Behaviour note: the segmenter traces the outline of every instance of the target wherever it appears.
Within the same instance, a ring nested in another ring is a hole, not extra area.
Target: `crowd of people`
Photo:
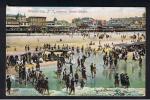
[[[114,78],[115,80],[114,85],[115,83],[115,87],[119,87],[121,83],[121,85],[122,87],[127,88],[130,86],[129,76],[125,73],[121,73],[120,75],[120,79],[119,76],[119,75],[120,74],[116,73]]]
[[[75,93],[75,85],[76,83],[76,87],[80,82],[80,87],[83,88],[85,84],[85,80],[87,80],[86,70],[85,63],[86,57],[84,54],[81,58],[81,60],[79,56],[76,60],[77,64],[77,65],[74,71],[73,64],[73,57],[71,57],[75,54],[73,53],[69,56],[70,57],[66,59],[69,59],[65,61],[65,63],[59,60],[57,62],[57,78],[61,80],[65,84],[67,92],[69,88],[70,92],[69,90],[69,94],[73,93],[71,92]],[[81,48],[81,52],[79,47],[78,46],[76,49],[76,53],[79,53],[84,51],[84,49],[83,51],[84,47]],[[69,64],[69,68],[65,68],[66,63],[67,64]],[[79,73],[80,71],[81,75],[80,77]],[[62,75],[62,80],[61,78]]]
[[[97,70],[96,66],[100,66],[94,63],[94,59],[93,62],[88,66],[85,63],[87,58],[90,57],[95,56],[100,53],[104,54],[103,55],[103,60],[104,64],[103,65],[106,70],[107,66],[110,70],[115,69],[119,69],[117,68],[121,66],[118,66],[119,60],[124,60],[127,64],[129,49],[127,48],[123,48],[119,49],[115,47],[112,42],[112,47],[111,44],[107,43],[102,47],[99,41],[99,47],[101,47],[101,49],[92,48],[92,45],[95,45],[93,41],[91,41],[88,47],[84,47],[84,45],[80,47],[78,46],[70,46],[67,44],[61,44],[63,45],[55,44],[53,45],[49,44],[45,44],[41,47],[37,46],[36,48],[35,46],[35,51],[41,51],[60,50],[65,50],[70,51],[72,52],[65,54],[63,51],[63,53],[59,55],[54,55],[57,57],[56,62],[57,60],[56,71],[57,79],[65,86],[67,91],[68,91],[69,88],[69,94],[75,93],[75,87],[79,85],[82,89],[86,85],[87,79],[90,75],[87,75],[87,67],[90,67],[89,68],[91,73],[90,77],[95,79],[97,72],[98,68]],[[19,57],[18,55],[12,56],[14,55],[7,56],[7,67],[10,66],[17,66],[16,71],[18,72],[19,78],[19,84],[32,84],[35,89],[40,93],[44,95],[47,90],[48,95],[49,93],[49,79],[44,74],[41,70],[40,62],[40,58],[41,58],[45,61],[47,61],[47,59],[51,60],[53,53],[46,55],[43,53],[33,54],[30,52],[31,48],[29,45],[26,45],[25,48],[26,53],[23,55]],[[119,77],[119,73],[116,73],[114,79],[114,87],[118,87],[121,86],[127,88],[130,86],[129,76],[125,73],[121,73]],[[145,54],[145,47],[141,47],[131,46],[133,54],[132,60],[138,60],[139,62],[139,66],[142,67],[142,58]],[[10,94],[11,83],[10,78],[10,76],[7,76],[7,90]],[[35,68],[27,69],[26,66],[28,64],[32,64],[32,62],[36,64]],[[124,35],[120,38],[124,39],[127,37]],[[74,55],[78,56],[75,59]],[[74,68],[75,63],[76,63],[76,67]],[[66,65],[70,65],[67,68]],[[109,37],[108,35],[107,38]]]
[[[48,79],[49,78],[45,76],[40,69],[40,64],[38,60],[37,60],[35,64],[36,64],[35,69],[34,67],[30,68],[27,68],[26,63],[28,62],[23,63],[19,62],[21,63],[17,63],[17,61],[16,61],[14,66],[18,66],[16,68],[17,75],[18,75],[18,79],[17,78],[16,76],[15,82],[16,81],[17,83],[17,80],[19,81],[18,82],[21,86],[21,84],[27,85],[28,84],[32,84],[33,86],[39,93],[44,94],[45,94],[46,90],[49,95]],[[7,84],[7,88],[10,94],[11,84],[11,75],[8,75],[6,80]],[[9,65],[11,64],[12,67],[12,64],[10,63],[8,64]]]

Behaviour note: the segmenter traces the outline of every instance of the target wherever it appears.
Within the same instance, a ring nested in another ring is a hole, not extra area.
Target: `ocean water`
[[[133,61],[129,59],[127,62],[127,63],[123,60],[118,61],[118,70],[114,70],[110,69],[107,67],[104,68],[103,63],[103,58],[102,54],[100,54],[95,57],[96,56],[92,56],[86,59],[85,65],[86,69],[87,79],[85,86],[88,87],[94,88],[95,87],[113,88],[114,88],[114,73],[118,72],[119,74],[122,73],[127,73],[129,77],[130,83],[130,87],[133,88],[145,88],[145,57],[143,57],[143,64],[141,70],[138,64],[138,61]],[[52,90],[62,90],[60,89],[65,88],[65,84],[61,83],[57,78],[55,71],[57,70],[57,66],[54,62],[54,64],[49,65],[45,67],[41,67],[41,69],[45,75],[49,78],[49,88]],[[96,73],[96,77],[92,79],[90,71],[90,65],[92,62],[96,64],[97,71]],[[17,84],[15,81],[13,84],[14,89],[15,88],[26,88],[26,87],[30,88],[34,87],[30,84],[29,84],[26,86]],[[73,67],[74,72],[77,66],[77,65],[76,62],[73,66]],[[69,64],[67,64],[62,68],[67,68],[69,71]],[[78,86],[80,85],[79,83]]]

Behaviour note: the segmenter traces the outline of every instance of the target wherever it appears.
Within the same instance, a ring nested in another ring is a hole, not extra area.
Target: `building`
[[[69,32],[70,30],[70,26],[72,25],[68,22],[64,20],[57,20],[55,17],[53,21],[47,21],[46,23],[47,31],[50,32]]]
[[[6,17],[6,31],[9,32],[26,32],[28,30],[29,26],[30,26],[28,21],[26,20],[26,16],[24,15],[22,15],[18,13],[17,15],[13,15],[7,14]]]
[[[142,16],[142,20],[141,23],[144,29],[145,27],[146,29],[146,13],[144,12]]]
[[[15,31],[19,31],[19,21],[16,19],[16,15],[7,14],[6,17],[6,31],[8,32]]]
[[[24,15],[18,13],[16,16],[16,19],[21,23],[26,21],[26,17],[24,13]]]
[[[105,20],[99,20],[101,21],[101,25],[102,27],[106,27],[107,25],[107,21]]]
[[[29,23],[26,18],[25,13],[24,15],[18,14],[17,13],[16,18],[19,22],[20,27],[20,31],[24,31],[24,32],[28,30],[30,26]]]
[[[7,19],[6,24],[7,25],[18,25],[19,27],[19,21],[15,19]]]
[[[112,18],[108,21],[107,25],[108,27],[112,27],[116,29],[117,28],[132,29],[141,29],[145,27],[145,18],[143,17],[130,17],[128,18]]]
[[[108,21],[107,25],[108,27],[119,28],[125,27],[126,24],[124,23],[124,19],[116,18],[112,18]]]
[[[78,26],[79,31],[84,31],[82,32],[89,31],[99,31],[102,26],[102,24],[101,20],[97,20],[89,17],[86,17],[82,18],[76,18],[71,21],[73,22],[71,23],[76,24],[77,28]]]
[[[16,15],[12,15],[8,14],[10,15],[6,15],[6,27],[9,25],[19,25],[19,21],[16,19]]]
[[[30,32],[37,33],[35,32],[40,33],[42,33],[40,32],[45,33],[46,29],[46,17],[32,16],[31,16],[27,18],[27,22],[29,22],[30,28],[29,27]]]
[[[81,26],[82,23],[80,18],[76,18],[72,19],[72,24],[75,24],[77,27]]]
[[[9,24],[12,23],[12,24],[16,23],[19,24],[17,23],[21,24],[25,22],[25,25],[27,23],[26,16],[24,15],[22,15],[18,13],[17,15],[13,15],[7,14],[6,17],[6,26],[9,22]],[[11,21],[12,21],[12,22],[11,23]]]
[[[33,16],[29,17],[28,16],[27,20],[30,24],[32,26],[38,26],[45,27],[46,25],[46,17],[42,17]]]
[[[11,31],[19,31],[19,22],[15,19],[7,19],[6,24],[6,31],[10,32]]]
[[[46,21],[46,27],[52,27],[56,24],[55,23],[54,21]]]
[[[16,19],[16,15],[11,14],[7,14],[6,17],[6,21],[10,19]]]

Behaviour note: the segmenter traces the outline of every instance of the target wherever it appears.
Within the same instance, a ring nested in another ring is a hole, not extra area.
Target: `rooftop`
[[[27,18],[45,18],[47,17],[37,16],[31,16],[29,17]]]
[[[5,16],[16,17],[16,15],[12,14],[8,14]]]

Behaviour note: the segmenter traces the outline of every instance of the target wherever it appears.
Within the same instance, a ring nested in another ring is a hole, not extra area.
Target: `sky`
[[[6,9],[6,14],[15,14],[19,13],[24,15],[25,13],[26,17],[33,16],[40,16],[47,17],[47,19],[45,20],[49,21],[53,20],[55,16],[58,20],[68,20],[66,21],[71,22],[73,18],[80,18],[87,17],[91,17],[95,19],[102,20],[107,20],[107,21],[111,18],[124,18],[133,17],[138,16],[136,17],[141,17],[144,12],[146,12],[146,9],[143,7],[27,7],[7,6]]]

